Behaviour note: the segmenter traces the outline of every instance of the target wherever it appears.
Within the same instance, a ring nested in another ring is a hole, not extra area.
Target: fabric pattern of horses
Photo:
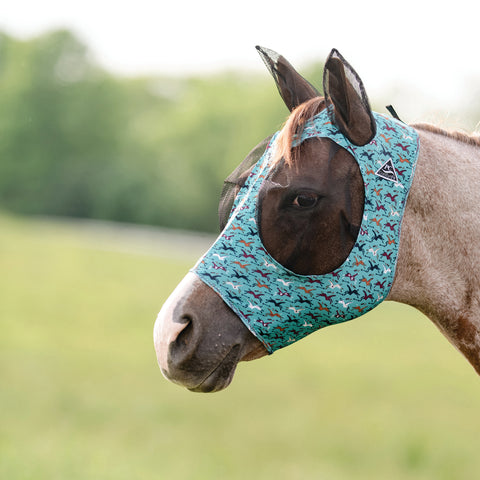
[[[215,392],[230,385],[239,362],[255,360],[293,343],[318,329],[361,316],[384,300],[405,303],[425,314],[480,374],[480,265],[480,218],[476,212],[480,203],[480,137],[421,123],[406,126],[388,106],[393,118],[372,112],[364,84],[357,73],[335,48],[324,63],[322,93],[294,69],[285,57],[270,49],[256,47],[290,113],[281,131],[261,141],[225,180],[218,209],[221,233],[210,249],[184,277],[163,304],[154,326],[154,342],[158,362],[164,377],[195,392]]]
[[[258,197],[262,184],[275,167],[273,162],[278,132],[274,137],[237,196],[228,224],[217,240],[192,271],[219,294],[257,338],[261,340],[270,353],[288,345],[323,327],[356,318],[371,310],[386,298],[394,277],[403,211],[414,174],[418,150],[418,135],[413,129],[399,121],[374,113],[377,134],[373,140],[364,146],[353,145],[331,121],[328,111],[324,110],[308,122],[296,144],[313,137],[329,138],[352,154],[358,163],[365,184],[365,204],[362,224],[354,247],[344,264],[334,271],[323,275],[299,275],[289,270],[272,258],[262,243],[258,229]]]

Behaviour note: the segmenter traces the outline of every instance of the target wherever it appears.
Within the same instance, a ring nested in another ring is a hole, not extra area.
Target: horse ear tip
[[[255,48],[262,59],[265,60],[267,56],[267,53],[268,49],[266,49],[263,47],[259,45],[256,45]]]
[[[332,48],[327,58],[326,63],[335,62],[333,61],[339,62],[343,64],[347,63],[345,59],[338,49],[336,48]]]
[[[272,74],[274,70],[276,70],[280,57],[278,53],[268,48],[259,46],[257,44],[256,48],[258,53],[265,64]]]
[[[266,57],[274,61],[277,61],[280,56],[277,52],[271,49],[257,45],[255,47],[258,52],[262,57]]]

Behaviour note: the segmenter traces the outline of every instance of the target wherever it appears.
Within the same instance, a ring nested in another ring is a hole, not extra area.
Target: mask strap
[[[388,111],[392,116],[392,117],[401,122],[404,123],[400,118],[392,105],[385,106]]]

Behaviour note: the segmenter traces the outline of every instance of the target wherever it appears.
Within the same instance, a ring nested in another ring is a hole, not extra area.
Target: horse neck
[[[444,334],[465,356],[480,375],[480,252],[480,217],[477,213],[480,203],[480,146],[474,146],[443,134],[420,130],[420,151],[414,180],[404,215],[396,276],[388,299],[412,305],[428,316]]]

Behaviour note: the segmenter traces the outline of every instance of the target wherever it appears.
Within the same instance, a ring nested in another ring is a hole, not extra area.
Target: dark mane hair
[[[411,126],[417,129],[427,131],[436,134],[451,138],[469,145],[480,147],[480,135],[470,135],[466,133],[458,131],[448,131],[434,125],[425,123],[418,123]]]

